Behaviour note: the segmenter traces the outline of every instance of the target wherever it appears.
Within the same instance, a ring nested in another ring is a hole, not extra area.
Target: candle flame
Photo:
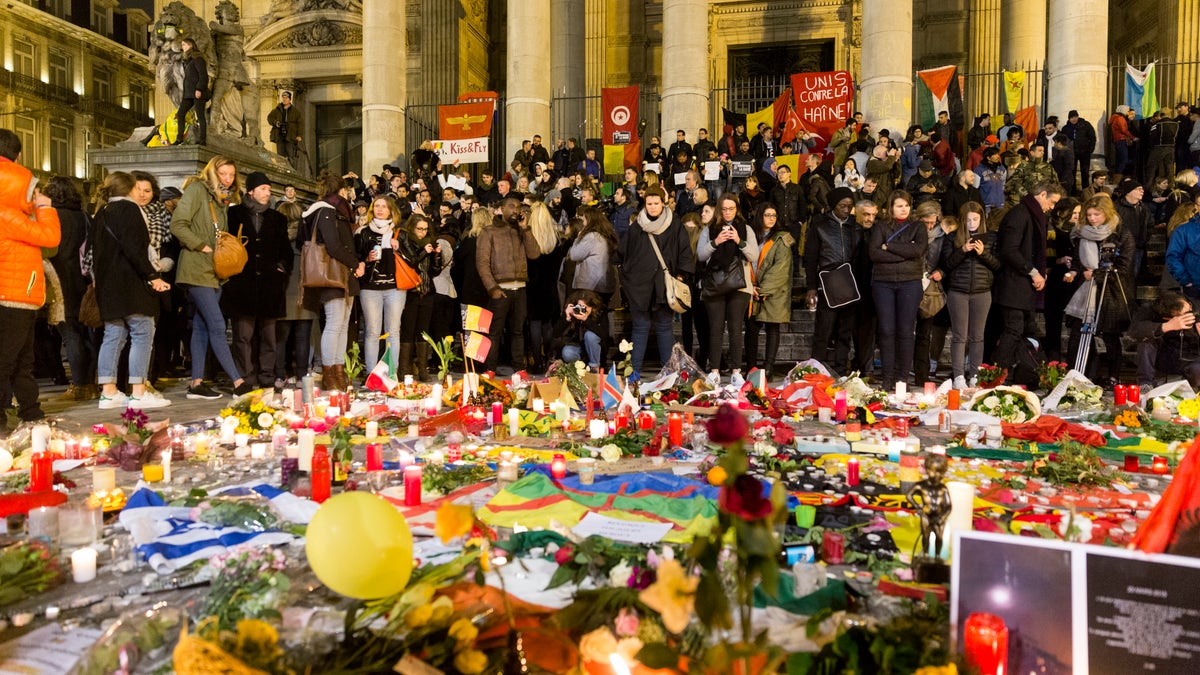
[[[617,675],[631,675],[631,671],[620,654],[614,652],[614,653],[610,655],[610,662],[614,672]]]

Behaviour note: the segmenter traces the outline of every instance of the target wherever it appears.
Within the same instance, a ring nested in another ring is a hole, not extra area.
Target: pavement
[[[226,391],[222,399],[210,400],[190,400],[186,398],[187,379],[171,380],[160,379],[158,391],[172,403],[169,407],[146,411],[152,420],[168,419],[174,422],[182,423],[214,417],[223,408],[229,405],[234,396]],[[85,428],[101,422],[120,422],[120,416],[124,409],[100,410],[97,400],[83,401],[67,401],[60,399],[67,387],[51,385],[44,380],[39,381],[41,406],[47,417],[76,423]]]

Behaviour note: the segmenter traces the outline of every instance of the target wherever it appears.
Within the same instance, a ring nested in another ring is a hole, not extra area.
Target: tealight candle
[[[445,461],[445,455],[440,451],[435,451],[428,454],[427,460],[430,465],[437,466],[443,465]]]
[[[368,421],[365,426],[365,435],[366,439],[375,439],[378,435],[378,422],[374,421]]]
[[[425,415],[428,417],[433,417],[437,415],[438,410],[438,406],[435,398],[431,397],[425,399]]]
[[[1169,468],[1167,458],[1162,456],[1155,456],[1152,461],[1151,472],[1156,474],[1163,475],[1167,474],[1169,472]]]
[[[563,454],[554,454],[551,464],[551,474],[553,478],[558,479],[565,478],[567,467],[565,458]]]
[[[266,457],[268,444],[264,443],[255,443],[250,445],[250,455],[252,459],[263,459]]]
[[[825,407],[820,407],[818,410],[818,421],[822,423],[831,423],[833,410],[829,408]]]
[[[518,467],[516,463],[502,460],[498,465],[498,471],[497,476],[498,482],[501,486],[513,483],[517,480],[518,474]]]
[[[331,405],[326,407],[323,418],[327,424],[332,425],[340,419],[341,415],[341,408]]]
[[[589,437],[592,439],[601,439],[606,437],[608,432],[608,425],[606,421],[602,419],[594,419],[589,422]]]
[[[452,443],[447,446],[447,460],[452,463],[460,461],[462,457],[462,453],[461,446],[456,443]]]
[[[207,458],[209,451],[209,436],[206,434],[201,434],[194,438],[194,451],[197,459],[203,459]]]
[[[71,558],[73,578],[76,583],[85,583],[91,581],[96,578],[97,552],[91,548],[83,548],[72,552]]]
[[[162,482],[164,475],[164,466],[161,464],[147,463],[142,465],[143,480],[148,483]]]
[[[924,395],[931,397],[935,396],[937,387],[936,383],[928,381],[924,383]]]
[[[312,472],[312,463],[315,447],[315,431],[309,428],[305,428],[298,431],[298,448],[299,470],[303,472]]]
[[[406,450],[399,451],[399,465],[402,470],[413,464],[414,460],[412,454]]]
[[[405,387],[410,387],[414,384],[414,379],[412,375],[405,375],[403,379],[403,383]]]
[[[531,410],[539,415],[545,413],[545,404],[543,399],[539,398],[534,398],[531,402]]]

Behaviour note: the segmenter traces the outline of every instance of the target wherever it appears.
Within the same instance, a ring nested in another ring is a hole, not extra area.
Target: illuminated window
[[[111,101],[111,75],[107,70],[93,65],[92,97],[97,100],[106,102]]]
[[[71,89],[73,85],[73,68],[72,59],[70,55],[51,50],[48,54],[50,78],[50,84],[65,89]]]
[[[147,109],[145,85],[137,81],[130,81],[129,108],[130,110],[143,116],[147,115]]]
[[[22,116],[16,116],[14,120],[14,131],[20,139],[22,147],[22,163],[27,166],[40,166],[40,155],[37,151],[36,138],[37,123],[34,118]]]
[[[51,123],[50,128],[50,160],[51,171],[57,174],[63,174],[70,175],[73,171],[73,163],[71,155],[71,145],[70,141],[71,129],[65,125]]]
[[[14,39],[12,48],[13,52],[13,62],[14,72],[31,77],[37,77],[37,47],[32,43],[18,38]]]

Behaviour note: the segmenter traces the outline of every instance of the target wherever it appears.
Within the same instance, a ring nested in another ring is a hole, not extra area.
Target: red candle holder
[[[447,445],[447,461],[452,463],[460,461],[462,457],[461,446],[455,443]]]
[[[648,430],[654,428],[656,420],[655,415],[653,411],[644,411],[638,414],[638,428],[641,430]]]
[[[1125,405],[1127,400],[1127,393],[1125,385],[1119,384],[1114,386],[1114,401],[1115,405],[1120,406]]]
[[[1140,467],[1140,458],[1134,454],[1127,454],[1124,458],[1124,464],[1123,468],[1127,472],[1135,473],[1139,471]]]
[[[411,465],[404,468],[404,502],[406,506],[415,506],[422,504],[422,471],[420,465]]]
[[[847,484],[852,487],[857,486],[860,481],[860,461],[856,458],[849,458],[847,461]]]
[[[366,445],[366,471],[378,471],[383,470],[383,453],[382,446],[377,443],[371,443]]]
[[[842,533],[826,529],[823,533],[821,551],[822,560],[828,564],[842,564],[844,560],[845,537]]]
[[[30,469],[29,492],[43,492],[51,490],[53,485],[53,454],[49,452],[39,452],[32,455]]]
[[[562,479],[566,477],[567,466],[565,458],[563,454],[554,454],[551,464],[551,474],[554,479]]]
[[[1008,648],[1008,629],[1003,619],[993,614],[981,613],[973,613],[966,619],[964,627],[964,655],[968,666],[976,668],[981,675],[1003,675],[1007,674]]]
[[[630,424],[630,415],[626,410],[622,409],[617,412],[615,420],[615,429],[618,430],[628,428]]]
[[[1157,456],[1153,458],[1152,463],[1151,471],[1156,474],[1163,475],[1167,474],[1169,471],[1169,465],[1166,457]]]
[[[1132,384],[1126,387],[1128,403],[1134,405],[1140,405],[1140,400],[1141,392],[1140,385]]]

